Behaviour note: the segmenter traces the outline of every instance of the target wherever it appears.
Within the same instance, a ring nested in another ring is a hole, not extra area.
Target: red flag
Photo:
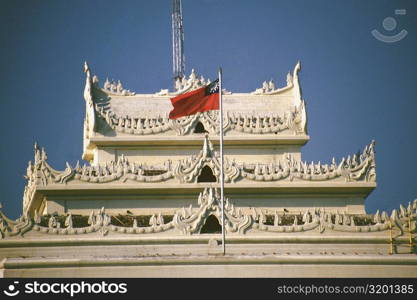
[[[219,110],[219,80],[217,79],[208,85],[198,89],[175,97],[170,99],[174,109],[170,112],[169,117],[171,119],[175,119],[186,116],[195,114],[198,112],[204,112],[210,110]]]

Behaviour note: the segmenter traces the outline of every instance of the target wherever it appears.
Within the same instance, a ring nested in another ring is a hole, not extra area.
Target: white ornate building
[[[219,228],[220,212],[218,189],[219,167],[219,123],[217,110],[172,120],[168,119],[171,97],[203,86],[210,82],[192,71],[190,77],[176,81],[176,91],[162,90],[154,94],[138,94],[125,89],[120,82],[105,81],[103,88],[85,63],[86,81],[84,95],[86,106],[83,159],[91,163],[70,165],[60,172],[48,165],[46,151],[35,145],[35,158],[28,164],[22,216],[13,222],[0,212],[0,253],[2,276],[54,276],[77,277],[83,276],[196,277],[270,277],[374,277],[417,276],[416,236],[417,200],[388,214],[384,212],[367,216],[364,207],[365,199],[376,186],[374,141],[365,147],[363,151],[338,160],[331,158],[326,162],[307,162],[302,160],[300,148],[308,142],[306,104],[302,97],[299,80],[300,62],[288,76],[286,86],[278,89],[271,80],[251,93],[235,93],[224,90],[225,204],[226,256],[221,255]]]

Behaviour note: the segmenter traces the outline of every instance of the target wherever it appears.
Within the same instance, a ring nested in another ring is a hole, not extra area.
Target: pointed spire
[[[255,207],[252,207],[252,217],[254,220],[258,220],[258,215]]]
[[[206,134],[205,132],[204,141],[202,153],[204,158],[211,157],[212,157],[212,145],[210,141],[209,140],[207,132]]]
[[[373,219],[376,224],[380,224],[381,222],[381,217],[379,211],[380,210],[377,210],[374,216],[374,219]]]
[[[89,216],[88,220],[88,224],[90,225],[94,225],[95,223],[95,214],[94,210],[92,210]]]
[[[388,220],[389,220],[388,214],[384,211],[383,211],[381,215],[381,219],[384,223]]]
[[[272,78],[268,83],[269,92],[270,91],[274,91],[275,89],[275,84]]]
[[[402,204],[400,204],[400,216],[402,217],[406,217],[407,215],[407,214],[406,210]]]
[[[190,204],[190,206],[188,208],[188,214],[191,215],[192,215],[192,204]]]
[[[193,82],[197,77],[194,67],[191,71],[189,78],[189,80],[190,78]]]
[[[398,211],[395,209],[393,209],[391,216],[391,218],[394,222],[398,220],[399,216],[398,215]]]
[[[153,214],[150,219],[149,224],[149,225],[153,227],[157,225],[157,219],[155,214]]]
[[[157,224],[162,225],[164,224],[164,220],[162,215],[163,214],[159,213],[157,219]]]
[[[280,222],[280,219],[277,211],[275,211],[274,218],[274,226],[279,226]]]
[[[65,221],[65,226],[68,228],[72,228],[73,226],[72,214],[70,213],[69,213]]]
[[[84,71],[87,75],[87,77],[90,77],[90,69],[86,60],[84,63]]]
[[[291,86],[293,83],[293,78],[290,71],[287,73],[286,83],[287,81],[287,86]]]
[[[407,214],[411,215],[412,213],[412,209],[411,202],[408,202],[407,210]]]
[[[294,217],[294,221],[293,225],[295,226],[298,225],[298,218],[296,214]]]
[[[305,223],[309,223],[310,221],[310,214],[308,210],[304,213],[304,214],[302,218],[302,221]]]
[[[294,71],[294,75],[296,75],[301,69],[301,62],[302,61],[298,60],[295,66]]]

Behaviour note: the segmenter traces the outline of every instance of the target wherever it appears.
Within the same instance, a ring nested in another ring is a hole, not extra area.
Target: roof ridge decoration
[[[289,90],[294,87],[297,91],[296,96],[301,99],[301,93],[299,84],[298,73],[301,69],[301,63],[299,60],[294,68],[293,73],[289,72],[287,73],[286,82],[286,86],[281,88],[276,88],[273,80],[264,81],[261,87],[250,93],[256,95],[276,95]],[[184,76],[183,78],[177,78],[175,82],[175,90],[171,92],[167,89],[162,89],[154,94],[161,96],[174,96],[195,90],[211,83],[211,79],[206,79],[202,76],[197,75],[195,69],[192,69],[188,79]],[[87,77],[90,82],[90,88],[93,87],[104,92],[109,95],[130,96],[136,95],[136,93],[124,88],[120,80],[115,81],[114,79],[110,80],[107,78],[103,85],[103,89],[99,87],[99,80],[97,75],[91,76],[87,61],[84,65],[84,70],[87,74]],[[233,93],[223,88],[223,94],[231,94]]]
[[[309,209],[297,215],[252,208],[250,212],[243,213],[240,208],[236,209],[232,202],[225,198],[225,229],[228,234],[244,235],[248,233],[267,232],[272,235],[283,233],[303,232],[317,230],[320,234],[325,231],[336,232],[363,233],[387,231],[393,231],[392,239],[414,234],[417,227],[417,198],[413,203],[409,202],[407,209],[401,204],[399,209],[393,209],[390,216],[385,212],[366,215],[372,221],[368,224],[363,225],[355,223],[355,216],[341,212],[332,213],[320,208]],[[69,235],[86,234],[98,232],[104,236],[110,233],[129,234],[153,234],[172,231],[185,235],[199,234],[202,227],[209,216],[213,215],[220,219],[220,198],[217,188],[205,188],[198,196],[198,208],[188,207],[177,210],[171,222],[164,223],[161,213],[152,215],[148,227],[138,227],[135,221],[132,227],[124,227],[111,224],[111,216],[106,213],[104,207],[97,211],[92,210],[89,216],[87,227],[74,228],[71,213],[67,214],[64,223],[65,227],[61,227],[55,215],[50,216],[47,227],[41,225],[41,219],[36,210],[33,219],[27,212],[14,221],[6,217],[0,208],[0,239],[18,237],[22,237],[26,234],[35,231],[46,234],[61,235]],[[287,216],[293,216],[292,225],[284,224],[283,219]],[[272,218],[274,225],[267,224],[267,218]]]
[[[206,80],[202,75],[199,79],[194,69],[192,69],[188,79],[188,81],[185,77],[185,76],[181,78],[177,78],[175,82],[175,92],[171,94],[177,95],[197,89],[207,85],[211,83],[211,82],[210,78]]]
[[[95,107],[93,97],[93,92],[92,90],[95,83],[93,79],[92,77],[91,79],[91,72],[87,62],[85,62],[84,65],[84,71],[86,74],[86,82],[84,92],[84,98],[86,102],[86,116],[84,120],[85,124],[84,125],[84,135],[88,138],[97,129],[96,126],[96,118]]]
[[[103,165],[86,165],[80,166],[79,161],[74,168],[68,162],[64,171],[54,170],[47,162],[47,156],[44,149],[40,150],[36,142],[34,149],[34,163],[29,161],[26,176],[27,182],[24,193],[23,200],[24,211],[27,210],[34,195],[37,186],[46,186],[52,184],[66,184],[71,181],[75,181],[93,184],[97,184],[116,181],[123,183],[127,181],[154,183],[177,179],[181,183],[195,183],[203,168],[209,166],[217,178],[220,173],[220,163],[219,153],[215,151],[207,133],[204,138],[203,146],[199,153],[175,162],[168,160],[160,165],[150,166],[129,161],[122,154],[117,161],[107,162]],[[296,160],[290,154],[286,155],[284,160],[277,163],[263,164],[252,164],[238,163],[225,157],[224,166],[225,183],[234,183],[241,180],[262,181],[296,180],[307,181],[325,181],[343,177],[346,182],[358,181],[371,182],[376,181],[374,140],[370,145],[365,147],[363,152],[342,159],[338,165],[333,157],[331,164],[309,163]]]
[[[286,85],[287,86],[280,88],[276,88],[274,81],[272,79],[268,81],[264,81],[261,88],[256,89],[255,91],[251,92],[251,94],[256,95],[274,95],[279,94],[288,90],[294,87],[294,86],[299,87],[298,77],[298,73],[301,69],[301,64],[299,60],[294,68],[293,73],[292,75],[291,72],[287,72]]]
[[[206,79],[202,76],[197,75],[197,74],[193,68],[188,78],[188,80],[185,76],[181,78],[177,78],[175,82],[175,91],[171,92],[170,93],[168,89],[161,89],[160,92],[157,92],[156,95],[163,96],[174,96],[178,95],[198,89],[211,83],[211,79]],[[232,93],[223,88],[223,94],[230,94]]]
[[[110,94],[117,95],[128,96],[132,96],[136,94],[135,92],[131,92],[130,90],[124,89],[122,84],[120,80],[116,81],[112,79],[110,82],[108,78],[107,77],[105,83],[104,81],[103,90],[106,92]],[[96,76],[97,80],[97,85],[98,83],[98,79]]]
[[[112,79],[113,80],[109,81],[108,77],[104,83],[103,88],[100,88],[99,83],[99,79],[97,75],[91,76],[91,72],[87,62],[84,62],[84,71],[86,74],[86,84],[84,94],[85,99],[93,99],[92,92],[93,88],[104,91],[107,94],[113,95],[132,96],[137,93],[131,91],[124,88],[120,80],[116,81]]]

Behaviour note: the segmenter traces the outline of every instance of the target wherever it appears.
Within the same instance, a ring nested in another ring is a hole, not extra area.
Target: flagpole
[[[222,89],[222,70],[220,66],[219,71],[219,108],[220,114],[219,112],[220,124],[220,166],[221,164],[220,170],[220,174],[221,196],[221,216],[222,222],[221,220],[222,228],[222,244],[223,256],[226,252],[225,243],[225,224],[224,201],[224,171],[223,148],[223,112]]]

